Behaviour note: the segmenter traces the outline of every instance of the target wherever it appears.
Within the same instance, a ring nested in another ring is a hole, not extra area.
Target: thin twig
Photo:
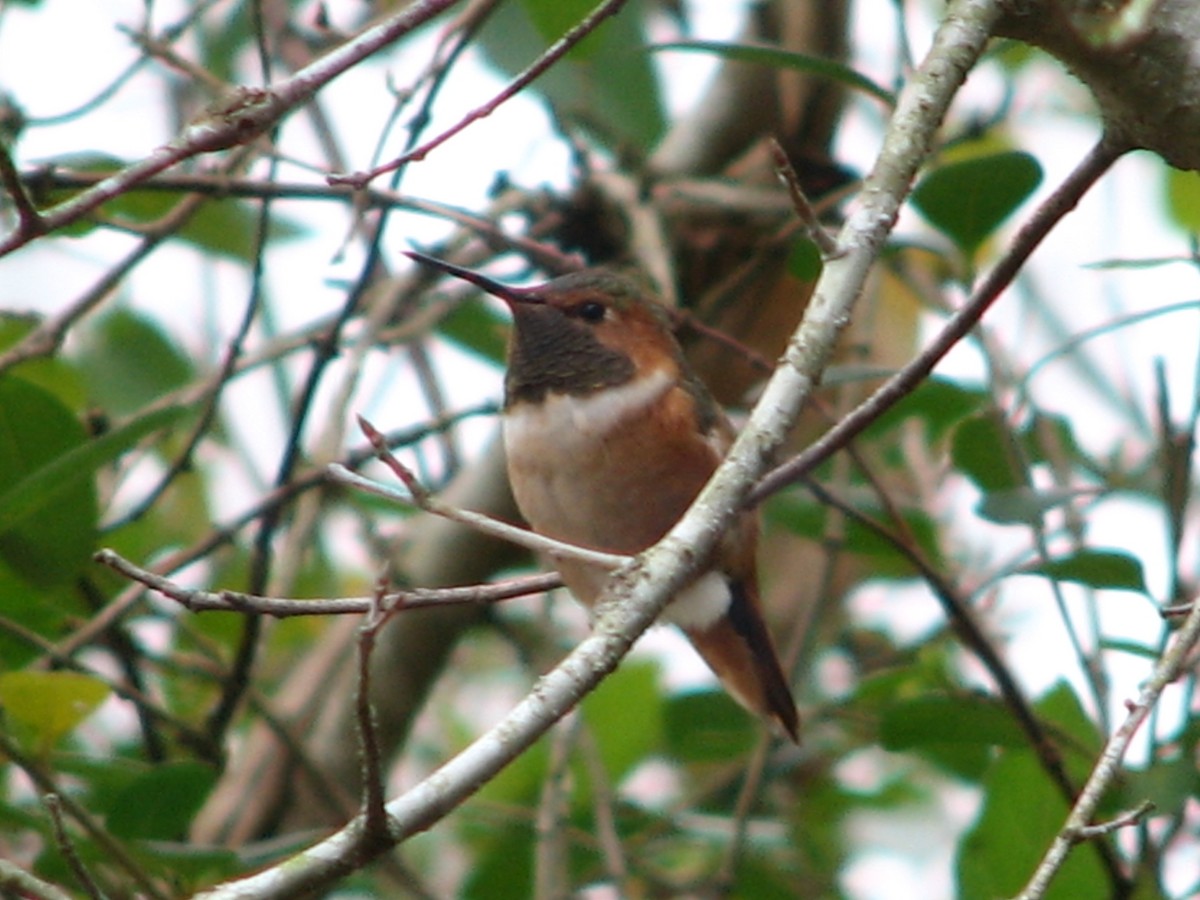
[[[1186,667],[1189,657],[1200,643],[1200,604],[1197,604],[1175,634],[1173,643],[1157,662],[1150,678],[1143,684],[1137,700],[1127,706],[1127,716],[1107,742],[1067,819],[1017,900],[1041,900],[1081,834],[1091,827],[1090,822],[1102,798],[1119,773],[1124,757],[1135,734],[1157,704],[1165,688],[1179,677]]]
[[[40,879],[6,859],[0,858],[0,894],[6,891],[16,892],[16,896],[33,900],[73,900],[70,896],[54,885]]]
[[[42,234],[75,222],[98,207],[151,177],[188,158],[248,143],[270,130],[288,113],[302,104],[331,80],[453,5],[458,0],[417,0],[398,12],[341,45],[284,81],[272,87],[238,87],[201,117],[184,128],[176,138],[89,189],[41,213],[35,231],[20,227],[0,241],[0,256],[7,255]]]
[[[377,582],[370,607],[358,631],[358,673],[355,701],[356,718],[363,769],[362,782],[362,814],[367,834],[382,842],[387,842],[387,819],[382,760],[374,711],[370,702],[371,688],[371,656],[379,630],[388,619],[389,613],[385,600],[388,578],[382,573]]]
[[[536,900],[556,900],[570,896],[568,824],[570,819],[571,767],[572,752],[576,745],[581,725],[581,717],[575,709],[558,723],[551,736],[549,761],[543,781],[535,819],[534,880],[532,897]]]
[[[42,796],[42,801],[49,815],[55,844],[66,861],[84,893],[93,900],[106,900],[106,896],[84,864],[66,828],[61,799],[57,793],[50,793]]]
[[[358,416],[360,428],[375,448],[380,459],[397,477],[410,493],[406,496],[393,489],[351,472],[337,464],[330,465],[327,470],[334,479],[382,497],[414,505],[423,510],[472,527],[488,535],[512,542],[536,552],[546,553],[552,557],[572,559],[609,569],[615,569],[629,562],[631,557],[596,551],[548,538],[475,512],[460,509],[441,503],[387,447],[382,434],[365,418]]]
[[[54,794],[58,796],[60,805],[82,829],[109,861],[126,873],[141,892],[154,900],[167,900],[167,896],[117,840],[103,827],[68,793],[61,791],[41,765],[29,758],[4,730],[0,728],[0,753],[22,770],[43,794]]]
[[[805,194],[799,178],[792,165],[785,151],[776,138],[772,138],[769,143],[777,173],[788,189],[793,208],[809,236],[816,245],[823,259],[832,258],[842,252],[835,237],[822,226],[812,205]]]
[[[771,471],[758,483],[747,499],[747,505],[752,506],[802,478],[840,449],[848,439],[860,433],[918,385],[950,350],[971,331],[992,304],[1008,286],[1032,253],[1058,221],[1073,208],[1087,191],[1129,148],[1105,135],[1073,171],[1038,208],[1028,222],[1019,230],[1006,254],[978,285],[967,303],[953,315],[928,347],[882,385],[865,401],[849,413],[819,439],[799,454]]]
[[[515,78],[491,100],[470,112],[453,126],[435,137],[386,164],[374,168],[366,172],[331,176],[328,181],[333,184],[349,184],[361,188],[380,175],[397,169],[410,162],[422,160],[433,150],[468,127],[472,123],[488,116],[535,80],[601,24],[603,20],[616,14],[628,0],[604,0],[587,16],[549,47],[538,59]]]
[[[1094,825],[1083,826],[1076,829],[1070,836],[1075,842],[1079,843],[1105,836],[1118,830],[1138,824],[1148,816],[1155,808],[1153,802],[1146,800],[1134,808],[1126,811],[1105,822]]]
[[[369,614],[374,602],[373,597],[325,598],[306,599],[271,597],[226,590],[216,592],[185,588],[158,574],[137,566],[110,549],[102,549],[92,557],[100,563],[195,612],[215,611],[248,612],[280,618],[300,616],[359,615]],[[562,585],[561,578],[555,573],[545,573],[490,584],[440,588],[417,588],[387,593],[381,598],[388,613],[445,605],[487,605],[522,596],[552,590]]]

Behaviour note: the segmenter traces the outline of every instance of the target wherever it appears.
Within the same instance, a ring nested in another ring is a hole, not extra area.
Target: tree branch
[[[1176,634],[1173,644],[1158,661],[1151,676],[1143,685],[1137,700],[1128,706],[1128,715],[1109,739],[1061,830],[1049,848],[1017,900],[1040,900],[1045,894],[1053,878],[1064,864],[1071,849],[1082,840],[1107,832],[1103,827],[1090,824],[1101,799],[1119,774],[1121,765],[1132,739],[1158,702],[1164,689],[1182,674],[1192,653],[1200,643],[1200,603],[1197,603]]]

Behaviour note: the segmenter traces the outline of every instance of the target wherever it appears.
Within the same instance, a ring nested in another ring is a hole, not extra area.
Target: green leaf
[[[1018,466],[1012,447],[1012,434],[997,412],[984,412],[962,421],[954,431],[951,447],[951,457],[955,468],[963,473],[981,490],[986,493],[1025,487],[1026,481]]]
[[[561,61],[539,77],[530,88],[548,98],[559,118],[578,123],[612,147],[648,153],[664,131],[665,119],[657,77],[649,59],[641,29],[646,16],[646,3],[636,0],[625,5],[621,14],[607,19]],[[590,0],[520,0],[500,5],[488,19],[479,36],[479,42],[492,63],[511,76],[523,71],[569,28],[578,23],[596,5]]]
[[[210,767],[194,762],[178,762],[155,767],[126,787],[115,799],[107,819],[108,828],[116,837],[128,839],[178,840],[183,838],[192,819],[208,795],[216,779],[216,774]]]
[[[993,698],[978,696],[929,695],[897,703],[886,710],[881,723],[880,739],[884,749],[900,751],[931,744],[950,743],[1016,747],[1024,746],[1024,734],[1013,720],[1011,713],[999,702]]]
[[[79,373],[59,355],[29,359],[7,371],[45,389],[56,396],[63,404],[76,411],[83,410],[86,400],[86,393]],[[0,311],[0,354],[15,346],[42,323],[43,319],[39,316]]]
[[[942,377],[934,376],[925,380],[914,390],[899,401],[870,426],[867,433],[874,436],[881,435],[910,419],[915,418],[923,423],[930,441],[937,441],[954,425],[969,415],[978,411],[988,398],[988,393],[978,388],[966,386]]]
[[[78,625],[78,617],[85,613],[73,583],[46,585],[37,585],[17,573],[8,565],[0,553],[0,617],[17,624],[29,632],[47,639],[56,640]],[[0,629],[0,669],[18,670],[43,654],[41,648],[35,643],[27,641],[6,629]]]
[[[1036,159],[1027,153],[1010,151],[948,163],[932,170],[913,191],[913,204],[928,221],[945,234],[969,257],[1042,182],[1042,170]]]
[[[1006,708],[995,698],[966,695],[930,694],[886,706],[880,725],[880,743],[887,750],[915,752],[959,778],[975,782],[983,777],[996,747],[1021,747],[1025,745],[1025,737]]]
[[[191,360],[152,319],[127,309],[117,308],[102,317],[87,332],[78,358],[87,375],[93,401],[116,416],[131,414],[192,381],[196,375]]]
[[[1044,561],[1024,569],[1023,573],[1042,575],[1058,580],[1082,584],[1093,588],[1137,591],[1145,594],[1146,588],[1142,564],[1137,558],[1123,552],[1084,549],[1066,556]]]
[[[102,682],[85,674],[63,671],[48,672],[32,671],[17,671],[0,675],[0,703],[6,715],[34,732],[39,755],[44,755],[63,737],[74,729],[97,709],[109,694],[109,688]]]
[[[823,268],[823,261],[819,248],[810,238],[802,237],[794,242],[789,252],[786,264],[788,272],[797,279],[803,282],[815,282],[819,277]]]
[[[1013,897],[1020,891],[1064,822],[1068,811],[1066,802],[1047,776],[1033,753],[1026,750],[1009,749],[1002,752],[990,768],[983,782],[983,804],[977,820],[960,841],[956,861],[959,896],[965,898]],[[1082,844],[1071,853],[1045,895],[1048,900],[1074,900],[1078,898],[1107,896],[1110,888],[1093,846]]]
[[[145,436],[191,414],[190,407],[177,406],[162,408],[136,419],[93,440],[79,444],[36,469],[0,496],[0,536],[17,529],[26,527],[29,521],[53,512],[61,498],[85,485],[91,491],[91,478],[97,469],[114,460]]]
[[[503,365],[506,353],[506,339],[507,323],[486,303],[469,301],[460,304],[442,320],[438,327],[438,333],[469,352],[499,365]]]
[[[1164,186],[1167,211],[1173,222],[1186,232],[1193,233],[1200,233],[1200,173],[1193,171],[1184,171],[1173,168],[1167,168]]]
[[[1173,817],[1182,814],[1185,805],[1200,795],[1200,774],[1193,759],[1185,754],[1166,762],[1159,762],[1147,769],[1124,772],[1125,795],[1130,805],[1134,806],[1149,800],[1154,806],[1156,815]]]
[[[1080,491],[1072,489],[1056,489],[1040,490],[1029,487],[1020,487],[1008,490],[1000,490],[987,494],[980,500],[976,510],[980,516],[998,524],[1036,524],[1046,512],[1069,503],[1080,495]]]
[[[72,581],[88,560],[93,549],[98,516],[97,501],[90,471],[74,471],[71,461],[89,445],[83,427],[57,397],[42,388],[12,375],[0,378],[0,557],[19,575],[36,585],[64,584]]]
[[[889,91],[844,64],[835,61],[782,49],[778,47],[767,45],[727,43],[712,41],[681,41],[652,45],[650,49],[657,51],[684,51],[714,54],[728,60],[763,65],[773,68],[797,71],[826,78],[863,92],[880,100],[888,106],[895,106],[895,96]]]
[[[626,661],[582,702],[581,708],[584,718],[596,740],[603,765],[611,783],[617,783],[632,769],[650,755],[661,750],[663,742],[663,704],[657,663],[648,661]],[[637,728],[629,727],[630,709],[637,710]]]
[[[877,577],[905,578],[914,575],[913,565],[894,543],[855,519],[848,519],[841,530],[841,543],[844,551],[871,559],[872,573]],[[767,519],[770,524],[783,527],[795,534],[817,541],[823,540],[827,534],[830,511],[823,505],[795,494],[784,494],[772,499],[767,505]],[[925,559],[934,563],[942,559],[938,527],[934,519],[923,509],[909,508],[899,510],[906,529]],[[875,506],[861,506],[861,512],[880,521],[886,529],[889,525],[885,510]]]
[[[666,704],[664,720],[668,750],[671,757],[687,763],[724,762],[744,755],[752,749],[757,739],[757,722],[722,691],[710,690],[699,692],[688,692],[671,697]]]

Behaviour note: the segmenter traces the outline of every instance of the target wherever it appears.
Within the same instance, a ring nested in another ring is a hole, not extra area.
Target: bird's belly
[[[671,387],[671,380],[662,373],[653,373],[628,384],[584,396],[549,394],[541,403],[521,403],[505,412],[504,433],[510,479],[519,508],[534,530],[551,537],[613,552],[630,553],[643,549],[659,537],[641,524],[638,506],[648,501],[649,480],[654,477],[645,460],[637,458],[639,446],[647,441],[647,412]],[[671,511],[676,516],[683,508]]]

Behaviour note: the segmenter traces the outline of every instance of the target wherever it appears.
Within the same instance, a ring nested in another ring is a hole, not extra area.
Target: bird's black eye
[[[603,320],[606,314],[606,308],[604,304],[598,301],[586,301],[577,307],[576,312],[578,316],[586,322],[593,323],[597,323]]]

